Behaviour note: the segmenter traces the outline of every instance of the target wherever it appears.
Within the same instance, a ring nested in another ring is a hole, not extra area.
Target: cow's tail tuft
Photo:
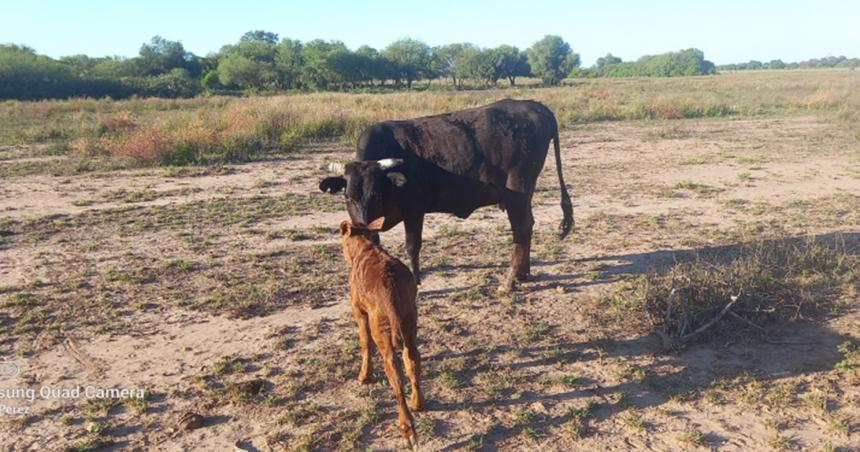
[[[574,226],[573,209],[571,200],[567,190],[566,185],[563,177],[562,166],[560,151],[560,142],[557,124],[553,141],[554,139],[554,148],[557,172],[560,186],[561,196],[561,206],[563,213],[563,218],[560,225],[560,238],[564,239]]]

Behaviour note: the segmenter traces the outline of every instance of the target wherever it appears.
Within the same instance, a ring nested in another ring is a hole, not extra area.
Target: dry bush
[[[680,346],[706,332],[731,333],[738,327],[761,329],[770,322],[818,317],[835,311],[855,295],[860,277],[860,257],[847,248],[841,238],[830,244],[813,239],[801,240],[783,239],[761,240],[725,250],[714,250],[701,253],[692,261],[675,263],[667,272],[654,272],[636,280],[625,288],[628,299],[638,300],[634,305],[643,309],[668,346]]]

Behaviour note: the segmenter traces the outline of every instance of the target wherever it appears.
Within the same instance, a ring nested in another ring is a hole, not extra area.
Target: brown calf
[[[369,238],[381,230],[385,218],[379,218],[367,226],[355,225],[345,220],[340,225],[344,255],[351,266],[349,278],[351,308],[358,326],[361,349],[362,363],[358,378],[361,383],[370,383],[372,372],[370,336],[372,337],[383,359],[385,372],[395,393],[398,406],[398,424],[402,435],[413,448],[417,442],[411,410],[418,411],[422,409],[423,399],[419,385],[420,371],[420,357],[416,341],[417,330],[416,281],[409,269],[399,260],[391,256]],[[403,375],[395,354],[398,348],[402,348],[402,358],[411,383],[411,397],[408,408],[403,391]]]

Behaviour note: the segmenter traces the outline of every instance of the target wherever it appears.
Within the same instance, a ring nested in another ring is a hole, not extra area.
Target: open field
[[[792,71],[671,79],[577,80],[573,87],[452,93],[319,94],[243,99],[91,101],[0,103],[0,356],[18,363],[21,375],[0,381],[0,388],[91,386],[146,389],[146,399],[4,401],[0,404],[31,407],[29,415],[0,415],[0,442],[13,449],[105,448],[151,450],[256,450],[401,449],[394,400],[378,365],[375,384],[358,384],[358,340],[346,297],[346,268],[335,227],[346,217],[341,197],[322,194],[316,188],[325,162],[350,159],[354,137],[367,123],[474,106],[506,96],[544,100],[559,117],[565,174],[574,201],[575,231],[563,242],[554,235],[562,210],[551,158],[536,191],[532,279],[511,295],[496,292],[511,253],[506,214],[484,207],[466,221],[438,214],[427,217],[422,262],[425,273],[419,293],[419,346],[424,360],[426,411],[415,415],[424,450],[857,450],[860,446],[860,351],[860,71]],[[715,271],[746,245],[814,250],[811,264],[763,276],[763,287],[790,301],[789,315],[741,312],[751,323],[731,318],[683,350],[664,351],[639,290],[674,270],[681,280],[684,262],[711,262]],[[394,255],[405,258],[401,226],[381,236]],[[171,166],[179,142],[187,160],[207,163],[195,166]]]

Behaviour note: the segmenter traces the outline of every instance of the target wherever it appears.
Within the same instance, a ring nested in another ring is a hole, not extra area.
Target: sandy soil
[[[578,229],[564,242],[553,237],[561,214],[553,161],[548,160],[535,201],[536,231],[532,279],[512,295],[495,293],[510,253],[505,213],[484,208],[466,220],[432,214],[425,225],[419,335],[425,364],[426,412],[416,414],[423,450],[487,449],[518,450],[747,450],[847,448],[860,446],[860,380],[835,370],[840,342],[860,340],[858,299],[837,316],[768,327],[767,334],[746,333],[702,342],[676,353],[663,353],[643,317],[618,320],[601,311],[600,297],[631,275],[671,262],[674,254],[706,246],[732,245],[751,230],[795,236],[841,234],[853,243],[860,232],[860,156],[856,139],[824,117],[600,123],[579,126],[561,136],[566,177],[572,189]],[[374,385],[356,383],[358,356],[346,297],[345,271],[334,228],[343,217],[339,198],[317,193],[324,162],[350,158],[350,148],[319,144],[287,158],[229,166],[192,177],[157,169],[100,173],[68,177],[41,175],[5,179],[0,190],[0,299],[8,300],[0,312],[2,356],[22,369],[18,376],[0,380],[0,388],[51,387],[143,388],[148,392],[146,406],[115,399],[0,400],[0,405],[27,407],[28,415],[0,415],[1,443],[14,450],[99,446],[116,449],[167,450],[400,449],[392,397],[379,371]],[[398,228],[382,235],[386,246],[402,257],[402,230]],[[189,412],[203,416],[199,428],[184,429]],[[13,305],[22,292],[36,297],[32,304]],[[245,383],[259,381],[260,390],[244,391]]]

